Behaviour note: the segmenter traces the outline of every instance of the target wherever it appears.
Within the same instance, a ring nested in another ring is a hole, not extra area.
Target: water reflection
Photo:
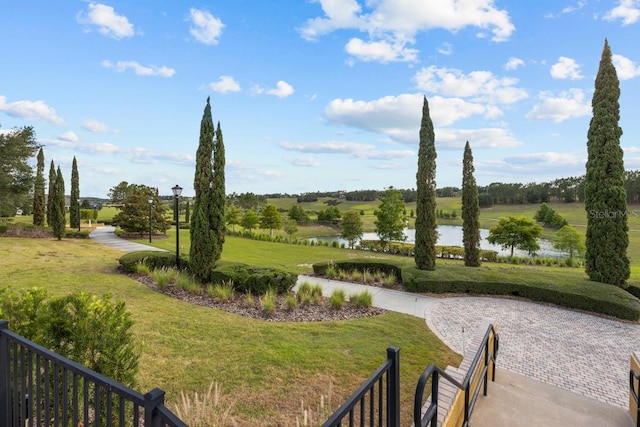
[[[441,246],[463,246],[463,234],[461,226],[447,225],[440,225],[437,229],[439,234],[437,244]],[[554,249],[551,241],[544,239],[537,239],[541,249],[536,254],[541,257],[550,257],[559,258],[568,256],[565,252]],[[490,244],[486,239],[489,233],[488,229],[480,229],[481,239],[480,245],[481,249],[493,250],[497,251],[500,256],[510,256],[510,250],[504,250],[499,246]],[[348,245],[348,242],[338,236],[324,236],[326,237],[313,238],[309,240],[325,242],[326,241],[330,242],[337,241],[341,244]],[[405,229],[404,233],[407,238],[406,243],[415,243],[415,229]],[[377,234],[373,232],[363,233],[363,240],[378,240]],[[528,256],[527,251],[522,251],[515,249],[514,255],[522,257]]]

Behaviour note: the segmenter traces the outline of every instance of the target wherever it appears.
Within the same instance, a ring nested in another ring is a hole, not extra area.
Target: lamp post
[[[174,197],[174,210],[176,226],[176,266],[179,270],[180,268],[179,242],[179,231],[180,233],[179,224],[179,196],[181,195],[182,189],[177,183],[172,189]]]
[[[81,230],[81,218],[80,214],[81,210],[81,202],[78,198],[77,204],[78,202],[77,211],[78,231],[79,233]]]
[[[149,209],[149,243],[153,242],[152,241],[152,209],[153,199],[151,198],[148,199]]]

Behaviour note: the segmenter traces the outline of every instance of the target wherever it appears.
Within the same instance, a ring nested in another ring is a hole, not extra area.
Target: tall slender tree
[[[221,256],[225,239],[226,227],[225,215],[226,205],[225,178],[225,152],[220,122],[218,122],[215,134],[215,138],[213,156],[213,175],[212,192],[210,212],[210,225],[213,232],[214,242],[213,262],[215,267],[215,262],[219,260]]]
[[[52,159],[50,164],[48,184],[48,190],[46,212],[47,219],[47,224],[49,227],[53,227],[54,220],[55,190],[55,183],[57,178],[56,173],[55,167],[53,159]]]
[[[80,224],[79,206],[79,177],[78,173],[76,157],[74,156],[72,163],[71,185],[70,198],[69,210],[70,216],[70,227],[75,229],[79,228]]]
[[[54,201],[53,206],[53,213],[52,224],[54,237],[60,240],[64,237],[66,227],[65,204],[65,184],[60,167],[58,165],[54,188],[54,192],[53,197]]]
[[[434,270],[436,254],[435,247],[437,240],[435,177],[436,171],[436,164],[435,135],[432,121],[429,114],[428,102],[425,95],[423,102],[422,118],[419,135],[418,170],[416,175],[417,183],[415,234],[415,245],[414,256],[417,268],[424,270]]]
[[[619,96],[620,96],[619,82],[615,68],[612,62],[610,47],[606,38],[595,82],[595,89],[592,100],[593,115],[589,126],[587,143],[588,159],[586,165],[585,190],[585,208],[587,212],[586,250],[585,261],[587,274],[591,280],[623,287],[630,274],[629,260],[627,256],[628,238],[627,207],[624,180],[623,152],[620,146],[621,129],[618,123],[620,118]]]
[[[216,239],[214,230],[212,229],[210,209],[212,204],[212,183],[213,179],[212,160],[214,145],[214,127],[212,119],[210,101],[208,96],[201,122],[199,144],[196,155],[196,167],[194,179],[194,188],[195,194],[190,227],[190,267],[193,275],[200,281],[204,283],[209,280],[211,270],[215,264],[214,256],[216,248],[215,243]]]
[[[40,227],[45,226],[45,215],[46,211],[45,200],[45,188],[44,169],[45,169],[43,148],[41,147],[37,155],[37,163],[36,176],[34,185],[33,208],[33,225]]]
[[[463,163],[462,200],[463,240],[464,250],[464,262],[466,266],[475,267],[480,266],[480,240],[479,209],[478,190],[474,174],[473,156],[468,140],[464,148]]]

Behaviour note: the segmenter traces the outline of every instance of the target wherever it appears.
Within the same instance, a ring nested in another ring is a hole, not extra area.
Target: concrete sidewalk
[[[111,226],[102,226],[97,228],[89,234],[89,238],[97,242],[121,251],[126,252],[142,251],[146,250],[153,251],[165,251],[165,250],[150,246],[129,241],[118,237],[115,233],[115,227]]]

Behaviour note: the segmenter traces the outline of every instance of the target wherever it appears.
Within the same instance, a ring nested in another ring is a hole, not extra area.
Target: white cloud
[[[415,152],[408,150],[377,150],[375,146],[371,144],[337,141],[327,141],[318,143],[299,143],[283,142],[277,145],[286,150],[305,153],[326,154],[349,154],[353,157],[360,159],[383,160],[389,160],[415,157]]]
[[[310,156],[299,156],[295,157],[285,157],[284,160],[294,166],[305,167],[319,167],[321,163]]]
[[[475,101],[482,101],[494,103],[510,104],[528,97],[527,92],[523,89],[517,87],[518,79],[504,77],[499,79],[489,71],[473,71],[466,75],[460,70],[431,66],[419,70],[414,77],[418,89],[428,92],[436,93],[440,95],[469,98]]]
[[[100,133],[108,132],[109,130],[108,126],[105,124],[96,120],[92,119],[86,119],[83,124],[83,128],[91,132]]]
[[[579,89],[573,89],[561,93],[558,97],[554,96],[548,92],[542,92],[539,96],[543,103],[534,106],[532,110],[525,116],[529,120],[551,120],[557,123],[573,118],[588,116],[591,112],[590,100],[587,100],[583,91]]]
[[[619,0],[618,6],[617,6],[607,13],[603,18],[609,21],[614,21],[621,18],[623,26],[624,26],[636,23],[640,18],[640,0]]]
[[[371,61],[375,61],[383,63],[394,62],[416,62],[418,50],[408,48],[402,43],[394,43],[392,44],[387,41],[372,41],[366,42],[359,38],[351,38],[345,47],[346,52],[366,62]]]
[[[112,38],[119,39],[126,37],[131,37],[135,35],[134,27],[129,21],[127,17],[116,13],[113,7],[98,3],[89,3],[86,15],[80,14],[77,19],[80,23],[96,26],[99,32],[104,35]]]
[[[506,64],[505,65],[505,69],[508,70],[514,70],[518,68],[519,67],[524,65],[524,61],[522,59],[515,57],[510,57]]]
[[[617,74],[620,80],[625,80],[640,76],[640,66],[629,59],[621,55],[613,54],[612,57],[612,61],[616,69]]]
[[[521,146],[522,142],[509,133],[508,129],[497,128],[461,129],[441,128],[436,129],[436,148],[441,149],[462,150],[466,141],[469,141],[473,149],[496,148],[511,148]]]
[[[450,43],[444,42],[437,50],[437,52],[442,55],[448,56],[452,54],[453,52],[453,47]]]
[[[61,124],[64,122],[62,118],[58,116],[53,108],[46,105],[44,101],[30,101],[24,100],[11,103],[6,102],[6,97],[0,95],[0,111],[1,111],[10,116],[28,120],[42,120],[56,124]]]
[[[190,28],[190,33],[197,41],[206,45],[214,45],[218,44],[222,30],[225,26],[220,19],[215,17],[209,11],[192,8],[190,10],[190,17],[192,24]]]
[[[580,67],[574,59],[562,56],[558,60],[551,68],[550,72],[551,76],[555,79],[568,79],[575,80],[583,78],[580,72]]]
[[[71,142],[78,142],[79,140],[78,136],[72,131],[67,131],[57,137],[61,140]]]
[[[213,82],[209,84],[209,88],[216,92],[224,93],[229,92],[237,92],[241,90],[241,88],[239,84],[234,78],[230,76],[222,75],[217,82]]]
[[[277,83],[275,88],[267,90],[266,91],[267,94],[277,96],[275,97],[284,98],[289,96],[294,93],[294,88],[285,81],[280,80]]]
[[[479,28],[478,37],[486,37],[486,31],[491,32],[493,41],[499,42],[507,40],[515,29],[506,10],[496,8],[494,0],[476,0],[472,1],[442,0],[435,2],[426,2],[422,0],[378,0],[365,2],[366,12],[357,0],[318,0],[325,16],[309,19],[299,30],[301,35],[305,40],[314,41],[321,36],[342,29],[352,29],[368,34],[370,40],[351,39],[346,50],[361,59],[370,60],[397,61],[415,61],[418,51],[406,47],[415,43],[415,37],[418,32],[434,29],[444,29],[454,33],[467,27]]]
[[[175,73],[174,69],[164,66],[160,67],[153,65],[144,66],[135,61],[119,61],[115,63],[105,60],[100,64],[106,68],[110,68],[114,69],[118,72],[123,72],[131,68],[137,76],[149,76],[172,77]]]
[[[574,154],[553,152],[542,152],[540,153],[530,153],[511,156],[503,159],[507,164],[528,166],[535,165],[542,165],[546,167],[568,167],[583,166],[586,161],[582,157]]]
[[[583,9],[587,2],[583,1],[578,1],[576,5],[568,6],[562,9],[563,10],[559,13],[555,14],[550,13],[545,16],[547,18],[556,18],[564,14],[567,14]]]

